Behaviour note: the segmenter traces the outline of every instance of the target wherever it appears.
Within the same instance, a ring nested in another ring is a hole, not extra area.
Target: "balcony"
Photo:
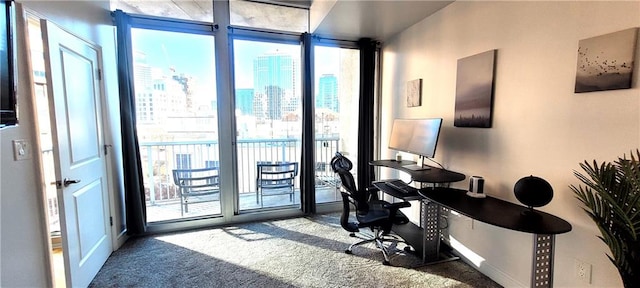
[[[147,211],[147,221],[152,222],[219,214],[221,213],[219,195],[208,195],[204,202],[196,204],[189,204],[188,213],[181,213],[180,200],[180,194],[172,178],[172,169],[201,168],[219,166],[218,141],[177,141],[175,142],[154,142],[140,143],[140,148],[143,170]],[[296,162],[301,159],[301,143],[299,139],[252,139],[250,140],[237,140],[236,145],[237,152],[238,194],[237,199],[240,211],[248,211],[266,208],[283,207],[300,207],[300,191],[299,174],[295,182],[295,191],[293,199],[286,195],[280,195],[257,197],[256,180],[257,162],[279,162],[283,161]],[[339,137],[316,138],[315,144],[316,162],[315,168],[316,182],[316,203],[324,203],[340,201],[339,186],[339,178],[331,171],[329,162],[338,149]]]

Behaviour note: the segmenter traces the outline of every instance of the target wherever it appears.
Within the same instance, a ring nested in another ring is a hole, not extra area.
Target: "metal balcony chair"
[[[207,167],[209,168],[189,169],[176,169],[172,170],[174,183],[179,189],[181,205],[181,216],[184,216],[184,213],[188,213],[188,205],[198,203],[216,201],[220,201],[219,192],[220,194],[219,179],[219,167]],[[218,194],[217,198],[212,195]]]
[[[257,187],[256,203],[263,203],[263,197],[267,196],[284,195],[288,194],[291,202],[294,200],[295,184],[295,179],[298,174],[298,162],[278,162],[274,163],[270,162],[259,162],[257,165],[256,187]]]

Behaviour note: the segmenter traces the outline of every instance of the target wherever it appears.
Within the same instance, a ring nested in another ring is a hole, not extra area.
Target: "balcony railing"
[[[200,168],[219,165],[218,143],[213,141],[184,141],[174,142],[140,143],[143,168],[148,221],[152,222],[171,219],[180,216],[179,192],[172,179],[171,170],[180,167]],[[271,203],[255,203],[256,190],[255,183],[257,162],[268,161],[299,161],[301,154],[301,142],[297,139],[261,139],[259,140],[241,140],[237,141],[238,157],[238,184],[241,207],[245,203],[250,203],[249,209],[287,205],[292,203],[284,201],[278,204],[279,198],[271,199]],[[316,179],[316,199],[318,203],[340,201],[338,190],[340,184],[339,180],[331,170],[329,164],[332,157],[338,149],[339,137],[317,138],[315,143],[316,159],[315,171]],[[55,185],[48,185],[47,190],[47,202],[51,231],[60,231],[60,226]],[[206,206],[198,207],[187,217],[219,213],[220,209],[219,202]],[[53,171],[53,157],[51,148],[43,151],[44,171]],[[47,183],[55,181],[53,173],[46,173]],[[293,203],[301,203],[298,192]],[[296,181],[296,191],[299,192],[299,181]]]
[[[174,142],[154,142],[140,143],[141,157],[143,168],[145,190],[147,206],[164,205],[179,201],[180,196],[171,174],[172,169],[199,168],[219,166],[219,145],[217,141],[178,141]],[[254,200],[257,192],[255,180],[258,162],[276,162],[280,161],[297,162],[301,157],[301,144],[300,139],[253,139],[236,141],[237,157],[238,189],[240,197],[252,195]],[[338,149],[339,137],[327,137],[325,138],[316,138],[315,144],[316,162],[315,168],[316,180],[316,188],[330,188],[332,197],[323,197],[317,201],[339,201],[337,190],[339,183],[338,179],[331,170],[329,164],[332,157]],[[296,191],[299,191],[299,181],[296,181]],[[260,207],[265,207],[262,202]]]

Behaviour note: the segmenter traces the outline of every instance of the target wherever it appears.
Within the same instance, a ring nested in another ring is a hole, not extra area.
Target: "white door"
[[[42,35],[44,43],[46,72],[50,102],[51,128],[52,128],[59,209],[67,287],[87,287],[102,266],[112,251],[111,242],[106,164],[101,113],[100,57],[101,48],[74,36],[45,20],[41,20]]]

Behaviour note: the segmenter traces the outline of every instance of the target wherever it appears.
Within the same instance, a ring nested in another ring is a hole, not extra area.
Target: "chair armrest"
[[[368,201],[375,200],[379,200],[379,197],[378,192],[380,191],[377,187],[373,186],[369,186],[371,187],[367,187],[365,190],[367,193],[367,197]]]
[[[409,202],[405,201],[401,202],[384,204],[383,207],[389,210],[390,213],[389,218],[393,223],[395,225],[402,225],[408,223],[409,221],[408,217],[402,213],[399,209],[401,208],[410,207],[411,205]]]
[[[366,191],[370,193],[374,193],[380,191],[379,188],[378,188],[374,186],[369,186],[371,187],[367,187],[366,190]]]

